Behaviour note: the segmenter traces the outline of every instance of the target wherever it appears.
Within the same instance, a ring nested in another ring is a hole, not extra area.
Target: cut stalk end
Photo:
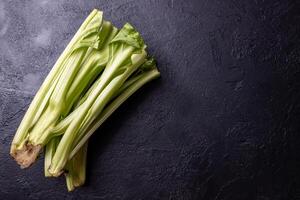
[[[51,176],[55,177],[59,177],[60,175],[64,173],[64,169],[53,168],[53,165],[51,164],[48,170],[49,174],[51,174]]]
[[[26,168],[33,164],[38,156],[42,148],[42,146],[40,145],[36,145],[36,146],[29,144],[24,145],[24,148],[20,149],[14,148],[11,150],[11,155],[16,161],[20,166],[22,169],[25,168]]]

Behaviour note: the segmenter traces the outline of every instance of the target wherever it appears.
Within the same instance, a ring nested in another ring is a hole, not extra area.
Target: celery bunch
[[[35,161],[41,150],[45,147],[45,176],[58,176],[65,172],[68,189],[70,191],[84,183],[85,179],[85,168],[88,139],[97,128],[130,96],[145,84],[160,75],[156,67],[155,61],[147,56],[146,46],[140,34],[127,22],[120,31],[109,22],[104,20],[101,11],[93,10],[84,22],[57,61],[34,98],[27,111],[16,133],[11,146],[11,154],[22,168],[28,167]]]

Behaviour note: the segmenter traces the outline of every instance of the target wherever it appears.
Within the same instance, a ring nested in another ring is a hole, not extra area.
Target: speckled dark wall
[[[138,0],[93,1],[7,0],[0,0],[0,7],[0,199],[166,199],[187,200],[194,199],[213,200],[295,200],[300,198],[300,142],[299,121],[300,23],[300,1],[252,0]],[[143,35],[149,47],[149,51],[157,58],[162,75],[161,79],[151,83],[125,103],[92,138],[89,148],[88,167],[88,178],[86,186],[71,194],[66,191],[64,179],[47,179],[43,177],[43,159],[27,170],[21,170],[8,154],[11,140],[22,117],[37,89],[77,28],[94,7],[104,10],[106,18],[119,27],[127,21],[131,22]]]

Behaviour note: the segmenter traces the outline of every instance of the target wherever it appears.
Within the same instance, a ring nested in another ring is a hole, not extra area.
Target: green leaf
[[[140,35],[134,28],[131,24],[127,23],[126,23],[114,39],[110,42],[111,44],[116,43],[124,43],[130,46],[132,46],[136,48],[137,50],[146,48],[144,41]]]

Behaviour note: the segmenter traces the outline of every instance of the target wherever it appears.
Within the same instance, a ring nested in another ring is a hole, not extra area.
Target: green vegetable
[[[144,43],[138,32],[129,24],[125,24],[125,25],[111,42],[109,45],[109,59],[104,71],[101,75],[99,83],[98,83],[82,105],[82,107],[80,111],[72,121],[64,133],[55,153],[49,171],[54,176],[58,176],[62,173],[77,136],[80,137],[82,133],[86,131],[89,126],[102,111],[111,98],[123,84],[130,75],[138,69],[145,61],[147,56]]]
[[[127,82],[128,84],[126,88],[122,88],[123,91],[121,92],[119,96],[114,99],[93,122],[89,126],[86,130],[86,131],[81,134],[74,143],[75,144],[71,153],[69,157],[70,160],[84,144],[89,138],[102,124],[115,110],[133,94],[145,84],[156,78],[160,76],[160,74],[155,65],[154,62],[153,62],[150,70],[145,71],[138,75],[133,77],[129,80]]]
[[[85,143],[73,157],[73,158],[68,161],[65,167],[65,174],[68,191],[72,191],[76,188],[74,187],[78,187],[84,184],[85,183],[86,175],[86,167],[87,151],[88,143]]]
[[[131,78],[125,82],[124,87],[118,92],[118,96],[115,98],[109,104],[103,111],[89,127],[83,138],[78,139],[77,145],[73,149],[70,155],[64,171],[68,171],[65,173],[67,184],[68,190],[71,191],[80,186],[84,184],[84,179],[86,160],[82,160],[83,156],[79,157],[78,155],[82,155],[87,150],[85,150],[88,139],[117,108],[124,102],[133,94],[144,85],[155,78],[159,77],[160,74],[156,68],[156,67],[154,62],[152,58],[148,63],[148,69],[141,71]],[[45,158],[45,176],[51,176],[48,171],[49,165],[46,161],[48,160],[52,160],[53,156],[52,152],[54,152],[57,146],[51,144],[53,143],[48,143],[51,150],[48,150],[48,146],[47,144]],[[60,122],[57,126],[63,127],[63,125],[67,126],[67,121],[71,121],[73,117],[76,117],[77,110],[74,110],[70,116],[72,118],[67,118]],[[81,176],[83,178],[77,178]],[[51,152],[50,154],[46,152]],[[77,174],[81,174],[80,176]],[[86,157],[83,158],[86,159]]]
[[[102,19],[102,11],[93,10],[84,22],[57,61],[34,98],[27,111],[17,131],[12,143],[10,153],[22,168],[28,167],[35,161],[41,150],[45,147],[45,153],[44,172],[46,177],[56,177],[64,173],[66,178],[67,188],[71,191],[84,184],[86,175],[86,166],[88,139],[116,109],[142,86],[160,75],[153,58],[147,58],[146,46],[140,34],[127,22],[120,31],[109,22]]]
[[[73,38],[57,61],[34,98],[27,111],[18,129],[11,146],[11,154],[20,165],[23,168],[30,166],[35,160],[43,146],[45,146],[53,135],[51,131],[60,118],[66,116],[75,102],[98,74],[102,71],[108,60],[108,49],[106,47],[109,41],[113,38],[117,31],[109,22],[102,23],[102,11],[93,10],[81,26]],[[95,51],[99,51],[97,54]]]
[[[45,151],[44,166],[44,171],[45,177],[49,177],[53,176],[48,172],[48,170],[51,164],[52,160],[53,157],[56,150],[58,144],[60,140],[60,137],[55,137],[53,138],[49,141],[45,147]]]
[[[87,151],[88,143],[86,142],[72,158],[67,163],[64,170],[65,172],[66,183],[67,185],[68,191],[72,191],[77,187],[81,186],[85,183],[86,173],[86,165]],[[45,177],[52,177],[52,176],[48,171],[49,168],[51,164],[54,153],[60,140],[60,137],[55,137],[49,141],[45,148],[46,149],[45,154],[44,165],[44,169]]]

